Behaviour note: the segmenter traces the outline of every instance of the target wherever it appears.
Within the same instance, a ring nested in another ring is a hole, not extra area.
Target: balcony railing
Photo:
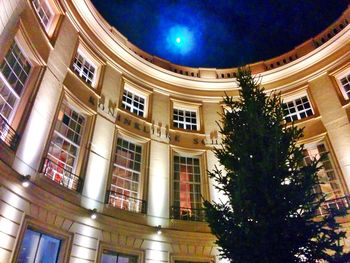
[[[133,212],[140,213],[144,213],[144,215],[147,211],[147,202],[144,200],[136,198],[131,197],[127,195],[112,191],[107,191],[106,196],[106,203],[114,207],[121,209],[127,210]]]
[[[18,145],[19,140],[19,136],[16,132],[9,124],[4,117],[0,114],[0,140],[2,141],[13,150],[16,150]]]
[[[205,210],[201,208],[192,208],[180,207],[172,206],[171,209],[171,218],[175,219],[191,221],[205,221]]]
[[[62,167],[63,165],[56,163],[49,159],[45,158],[44,163],[43,169],[42,171],[44,175],[52,180],[57,183],[69,189],[79,192],[81,192],[81,191],[83,184],[83,180],[78,176],[74,174],[70,171]]]
[[[350,196],[347,195],[339,198],[328,200],[322,203],[320,207],[318,208],[317,215],[326,215],[333,211],[338,212],[336,211],[340,212],[345,211],[350,208]]]

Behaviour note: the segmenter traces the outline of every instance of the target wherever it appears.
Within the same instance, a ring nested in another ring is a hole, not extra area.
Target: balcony
[[[79,192],[81,192],[83,184],[83,180],[78,176],[74,174],[70,171],[66,169],[64,169],[62,164],[58,164],[49,159],[45,158],[44,165],[42,171],[43,174],[50,179],[55,182],[69,189]]]
[[[112,191],[107,191],[106,196],[106,204],[110,205],[110,206],[129,211],[137,213],[141,213],[146,214],[147,212],[147,202],[144,200],[131,197],[127,195]]]
[[[321,216],[329,214],[331,212],[343,212],[349,209],[350,207],[350,196],[347,195],[342,197],[325,201],[321,205],[318,209],[316,214]]]
[[[190,221],[205,221],[205,210],[202,208],[192,208],[180,207],[172,206],[171,209],[171,217],[172,219],[176,219]]]
[[[19,140],[19,136],[16,132],[9,124],[4,117],[0,114],[0,140],[4,142],[9,148],[15,151],[17,148]]]

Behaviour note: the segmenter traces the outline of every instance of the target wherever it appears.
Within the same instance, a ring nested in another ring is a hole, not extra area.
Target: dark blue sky
[[[196,67],[214,67],[221,68],[237,66],[270,58],[281,54],[291,49],[319,33],[339,17],[349,4],[350,0],[237,0],[233,1],[225,0],[120,0],[92,0],[95,6],[110,24],[114,26],[134,44],[149,53],[166,59],[178,64]]]

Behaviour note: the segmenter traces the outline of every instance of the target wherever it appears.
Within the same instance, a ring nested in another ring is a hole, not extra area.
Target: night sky
[[[135,45],[147,52],[165,59],[177,64],[196,67],[209,67],[224,68],[242,65],[274,57],[292,49],[298,45],[319,33],[339,17],[349,4],[350,0],[200,0],[92,0],[95,6],[110,24],[114,26]]]

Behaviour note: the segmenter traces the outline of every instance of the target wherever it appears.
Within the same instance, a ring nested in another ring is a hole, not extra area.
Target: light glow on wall
[[[168,146],[157,142],[151,141],[151,150],[152,158],[150,161],[149,191],[149,209],[148,211],[150,215],[161,218],[168,217],[169,215],[169,209],[168,202],[169,198],[168,193],[169,174],[168,163],[168,150],[169,152]],[[162,225],[161,221],[154,218],[151,223],[154,225]]]

